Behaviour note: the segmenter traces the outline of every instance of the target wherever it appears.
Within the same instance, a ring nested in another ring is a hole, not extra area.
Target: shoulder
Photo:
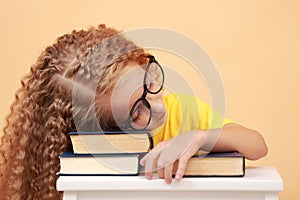
[[[198,106],[203,106],[205,103],[199,98],[195,96],[191,95],[189,95],[181,93],[170,93],[166,95],[163,98],[164,103],[169,106],[178,104],[179,105],[187,105],[185,104],[191,105],[198,104]]]

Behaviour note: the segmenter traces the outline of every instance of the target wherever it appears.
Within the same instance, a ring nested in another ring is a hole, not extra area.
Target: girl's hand
[[[157,145],[147,154],[141,159],[140,164],[145,167],[145,174],[147,179],[151,180],[153,176],[153,171],[157,170],[158,175],[160,178],[164,178],[166,183],[170,184],[172,181],[172,175],[174,163],[178,160],[178,168],[175,175],[175,180],[181,180],[184,174],[188,160],[197,152],[199,151],[200,147],[204,144],[206,136],[206,132],[204,131],[195,130],[186,132],[168,140],[162,142]]]

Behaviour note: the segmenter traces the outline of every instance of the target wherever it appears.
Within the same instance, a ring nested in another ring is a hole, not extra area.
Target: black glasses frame
[[[129,113],[129,115],[125,123],[125,124],[124,128],[127,129],[131,128],[134,130],[136,130],[141,131],[146,129],[150,123],[152,117],[152,113],[151,106],[146,97],[148,93],[153,94],[158,94],[162,89],[164,85],[164,82],[165,78],[163,69],[160,64],[156,61],[154,56],[150,55],[148,55],[149,60],[145,73],[143,83],[143,93],[141,97],[134,103]],[[136,106],[140,101],[148,108],[150,112],[148,121],[146,126],[141,129],[137,129],[132,126],[131,123],[131,118],[135,109]],[[157,65],[160,69],[162,73],[162,82],[160,87],[157,91],[153,92],[148,89],[146,81],[149,70],[150,67],[152,63],[156,63]]]

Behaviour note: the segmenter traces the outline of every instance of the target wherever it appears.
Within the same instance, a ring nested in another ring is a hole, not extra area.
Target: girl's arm
[[[263,137],[259,132],[251,129],[249,129],[235,123],[231,123],[224,126],[218,139],[216,143],[210,151],[216,152],[227,151],[237,151],[243,155],[246,158],[250,160],[256,160],[261,158],[267,155],[268,149]],[[201,149],[205,149],[208,145],[204,143]],[[220,131],[218,130],[211,130],[207,133],[210,134],[214,131]]]
[[[237,151],[247,158],[253,160],[261,158],[267,154],[268,149],[264,140],[260,133],[254,130],[249,129],[234,123],[226,124],[222,129],[204,130],[194,130],[186,132],[168,140],[161,142],[157,145],[140,161],[141,165],[145,166],[145,174],[148,179],[152,179],[153,171],[157,170],[159,177],[165,179],[166,183],[172,183],[172,174],[174,162],[178,159],[178,168],[175,175],[175,179],[179,180],[183,177],[188,160],[200,149],[218,152],[225,151]]]

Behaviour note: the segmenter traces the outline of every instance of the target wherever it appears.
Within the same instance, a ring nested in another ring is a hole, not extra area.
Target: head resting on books
[[[109,130],[123,127],[129,114],[130,109],[133,105],[143,94],[143,85],[145,70],[149,61],[149,55],[145,53],[143,49],[137,46],[131,41],[125,38],[122,33],[112,28],[106,28],[103,24],[96,28],[92,28],[87,31],[76,31],[59,38],[56,44],[53,46],[56,51],[51,52],[52,59],[55,64],[49,64],[49,69],[53,66],[56,70],[51,81],[56,87],[57,91],[52,92],[57,95],[57,97],[65,102],[64,98],[67,98],[71,104],[74,128],[78,131],[94,131]],[[154,129],[164,122],[164,116],[165,111],[160,93],[155,95],[156,104],[152,106],[152,114],[150,117],[154,118],[149,127]],[[69,100],[68,95],[73,95]]]

